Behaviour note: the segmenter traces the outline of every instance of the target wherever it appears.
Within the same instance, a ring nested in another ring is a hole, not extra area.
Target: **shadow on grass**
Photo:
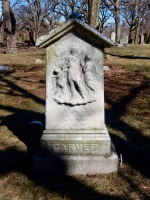
[[[91,200],[96,199],[94,200],[105,199],[122,199],[118,197],[102,194],[97,191],[93,188],[79,181],[74,177],[62,175],[58,176],[49,176],[37,177],[33,176],[32,171],[32,165],[31,161],[34,153],[37,152],[38,144],[41,134],[33,127],[29,126],[30,122],[36,120],[41,121],[44,125],[44,114],[39,113],[35,112],[29,110],[21,109],[15,107],[0,105],[0,109],[7,111],[15,113],[10,115],[2,119],[2,121],[0,125],[4,125],[15,135],[27,146],[27,152],[18,150],[15,146],[10,146],[6,147],[5,151],[0,151],[0,175],[4,175],[8,174],[12,172],[19,172],[24,174],[38,186],[40,186],[49,191],[53,193],[57,192],[60,196],[68,198],[72,200],[78,199],[83,200],[87,199]],[[8,85],[9,91],[6,95],[11,95],[10,93],[15,91],[20,92],[20,96],[25,97],[31,98],[36,102],[42,104],[45,102],[38,97],[27,91],[16,84],[12,81],[7,79],[7,80],[2,78],[0,81]],[[62,167],[64,175],[66,172],[65,166],[66,166],[65,162],[62,159],[61,169]]]
[[[37,151],[36,146],[36,142],[38,142],[40,137],[35,137],[35,133],[30,131],[28,125],[30,119],[35,119],[34,117],[36,116],[36,119],[41,119],[42,121],[43,117],[41,114],[28,111],[24,111],[16,110],[16,113],[5,118],[4,119],[1,125],[6,125],[20,140],[26,144],[28,152],[16,150],[13,146],[8,147],[5,151],[0,151],[0,174],[3,175],[8,174],[12,172],[19,172],[24,174],[38,186],[42,187],[48,191],[53,193],[57,193],[64,199],[79,200],[77,199],[84,200],[97,200],[101,199],[105,200],[106,199],[110,200],[115,199],[121,200],[122,198],[115,196],[102,194],[97,191],[91,186],[91,187],[77,180],[77,178],[72,176],[65,176],[66,170],[66,163],[62,160],[60,168],[64,170],[61,172],[65,175],[41,176],[34,176],[32,173],[32,166],[31,159],[34,153]],[[32,131],[34,130],[36,129],[32,129]]]
[[[28,179],[32,181],[38,186],[42,187],[48,191],[52,193],[56,193],[57,192],[61,199],[68,199],[68,198],[72,200],[98,200],[102,199],[105,200],[105,199],[109,200],[116,199],[120,200],[123,199],[114,195],[110,196],[110,195],[101,194],[93,188],[84,184],[85,183],[79,182],[76,178],[69,176],[61,175],[37,177],[32,176],[30,171],[30,167],[28,163],[25,159],[25,152],[15,150],[10,148],[10,149],[3,152],[0,152],[0,174],[3,175],[8,174],[12,172],[17,172],[25,174],[28,178]],[[45,200],[46,198],[43,197]]]
[[[20,172],[24,174],[37,185],[41,186],[47,190],[51,192],[58,192],[62,198],[69,198],[72,200],[78,200],[76,199],[85,200],[93,200],[106,199],[110,200],[114,199],[118,200],[123,198],[117,196],[101,194],[93,188],[77,180],[77,178],[69,176],[57,176],[35,177],[32,174],[32,166],[30,160],[27,156],[26,152],[17,150],[11,146],[4,151],[0,151],[0,172],[2,175],[7,174],[11,172],[16,171]],[[142,155],[146,152],[139,151],[139,144],[144,141],[144,142],[149,143],[149,139],[141,135],[141,133],[130,126],[121,120],[121,116],[125,113],[125,106],[132,100],[133,96],[148,86],[148,85],[143,83],[140,87],[135,88],[131,90],[129,95],[124,97],[123,99],[116,103],[113,103],[112,110],[106,110],[106,122],[108,125],[116,130],[121,131],[127,137],[127,141],[123,140],[121,137],[111,134],[114,143],[117,150],[118,154],[123,154],[123,159],[127,162],[135,169],[142,173],[144,176],[149,177],[148,170],[150,163],[145,164],[143,160]],[[4,118],[1,125],[6,125],[10,131],[26,144],[29,153],[31,149],[31,158],[36,150],[35,143],[39,141],[40,134],[35,138],[34,132],[30,132],[29,127],[29,123],[34,120],[38,120],[44,122],[44,114],[42,114],[27,110],[23,110],[13,107],[4,106],[0,106],[0,109],[8,110],[15,113]],[[28,92],[8,79],[5,83],[14,90],[21,92],[23,96],[27,96],[37,102],[43,104],[43,100],[33,94]],[[106,102],[110,104],[113,102],[106,98]],[[61,165],[65,166],[65,162]],[[65,173],[65,167],[64,168],[64,175]]]
[[[149,172],[150,166],[150,153],[149,155],[150,140],[149,138],[141,134],[140,132],[129,125],[122,120],[121,121],[121,117],[125,114],[126,110],[126,106],[142,91],[149,88],[149,82],[142,82],[142,84],[132,89],[128,95],[123,97],[119,102],[113,102],[106,97],[105,100],[108,103],[112,106],[111,110],[106,110],[106,124],[110,127],[118,132],[123,133],[127,140],[124,140],[120,137],[110,132],[111,136],[116,148],[118,155],[121,154],[123,155],[123,159],[128,163],[135,169],[142,173],[145,177],[149,178],[150,176]],[[148,148],[144,148],[145,145]]]

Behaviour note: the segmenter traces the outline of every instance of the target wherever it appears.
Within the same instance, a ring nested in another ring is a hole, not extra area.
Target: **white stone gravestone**
[[[144,44],[144,36],[142,35],[140,35],[140,44]]]
[[[128,37],[125,33],[121,35],[120,38],[120,44],[128,44]]]
[[[89,174],[108,173],[117,171],[118,162],[118,158],[105,125],[104,114],[104,95],[103,60],[103,49],[106,47],[111,47],[113,42],[85,23],[80,20],[72,19],[58,29],[54,30],[47,36],[39,38],[36,43],[36,46],[46,48],[47,67],[46,78],[46,119],[45,130],[40,141],[40,150],[33,160],[33,167],[34,173],[51,174],[55,173],[74,174]]]
[[[111,39],[114,43],[116,39],[116,34],[117,33],[113,32],[111,34]]]

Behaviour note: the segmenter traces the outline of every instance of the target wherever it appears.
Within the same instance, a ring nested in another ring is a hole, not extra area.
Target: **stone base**
[[[116,153],[115,149],[113,145],[111,145],[112,147],[110,156],[87,155],[67,155],[63,156],[53,155],[48,157],[44,157],[34,156],[33,161],[33,173],[36,174],[42,175],[59,174],[73,175],[82,174],[84,175],[89,174],[93,174],[108,173],[117,172],[118,168],[118,157]]]
[[[118,44],[118,47],[123,47],[123,44]]]
[[[101,155],[105,156],[106,155],[110,155],[110,151],[111,143],[110,137],[106,129],[103,130],[95,131],[90,130],[82,131],[77,132],[69,130],[68,132],[70,133],[66,133],[67,131],[56,130],[57,134],[53,131],[48,130],[44,131],[44,133],[40,141],[41,146],[39,154],[43,156],[46,156],[50,154],[65,155]]]
[[[16,54],[17,52],[17,48],[7,48],[6,50],[6,54]]]

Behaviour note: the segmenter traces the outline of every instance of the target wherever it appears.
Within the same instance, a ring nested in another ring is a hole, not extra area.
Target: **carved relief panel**
[[[103,124],[104,118],[104,101],[103,92],[104,94],[103,85],[103,54],[100,49],[98,49],[85,41],[84,41],[77,37],[72,33],[71,33],[66,36],[54,44],[47,48],[47,88],[46,117],[46,121],[47,129],[50,128],[55,129],[55,127],[62,129],[66,126],[73,129],[95,128],[99,128]],[[52,111],[53,113],[54,117],[50,116]],[[60,118],[60,114],[61,116],[63,119]]]

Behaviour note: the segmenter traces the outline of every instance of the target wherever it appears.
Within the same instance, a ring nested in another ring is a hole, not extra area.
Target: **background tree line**
[[[147,42],[150,40],[149,35],[150,23],[149,19],[150,15],[150,0],[130,0],[132,1],[124,0],[14,0],[0,0],[2,7],[2,14],[0,18],[0,25],[4,27],[6,42],[9,37],[9,43],[14,42],[15,31],[22,30],[25,28],[32,31],[34,40],[35,41],[40,35],[48,33],[49,31],[63,23],[62,21],[67,21],[71,13],[77,12],[81,14],[84,21],[100,31],[102,33],[107,34],[115,28],[116,36],[116,42],[119,43],[121,31],[123,24],[120,22],[124,20],[125,25],[128,30],[129,40],[130,43],[137,44],[139,41],[139,35],[144,33],[147,34]],[[114,19],[114,27],[112,27],[112,19]]]

